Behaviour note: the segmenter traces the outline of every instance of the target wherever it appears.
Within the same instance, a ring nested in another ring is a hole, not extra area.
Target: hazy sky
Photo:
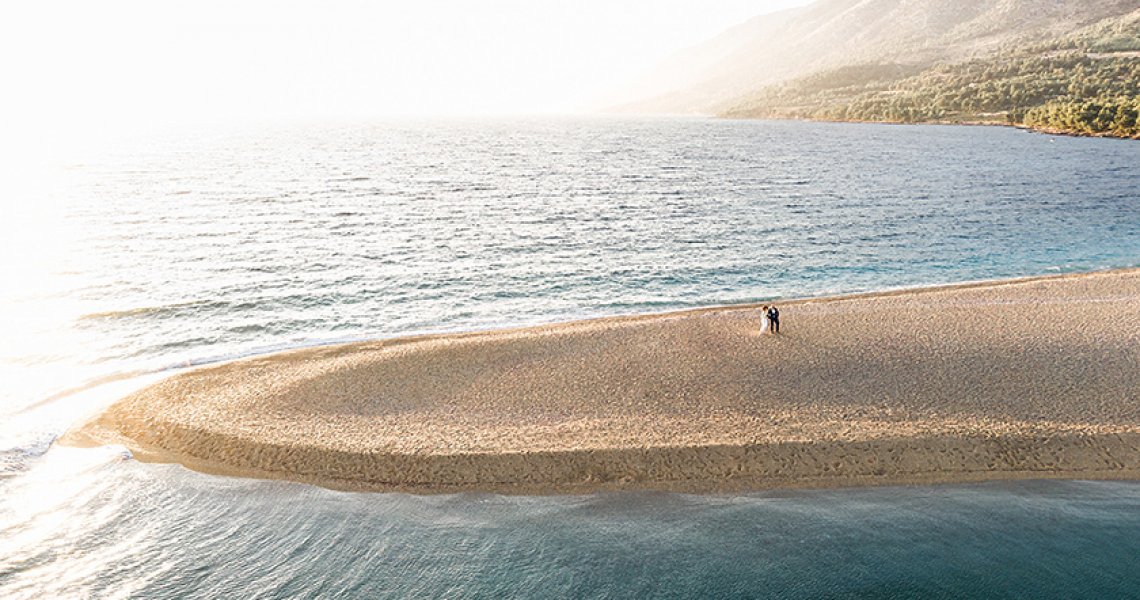
[[[469,115],[570,112],[588,104],[678,50],[697,43],[755,15],[803,4],[808,0],[467,0],[286,2],[265,0],[172,2],[109,0],[74,2],[30,1],[5,3],[0,10],[0,62],[5,80],[4,114],[24,124],[50,122],[70,127],[282,118],[351,118],[396,115]]]

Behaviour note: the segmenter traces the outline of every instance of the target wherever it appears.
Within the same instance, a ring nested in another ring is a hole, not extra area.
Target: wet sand
[[[64,437],[70,445],[123,443],[142,461],[175,462],[210,473],[295,480],[340,489],[441,493],[470,490],[510,493],[575,493],[606,489],[655,489],[708,492],[787,487],[946,482],[1025,478],[1140,479],[1140,269],[797,301],[781,304],[783,332],[761,336],[758,307],[725,307],[656,315],[602,319],[521,329],[397,339],[284,352],[185,372],[128,396]]]

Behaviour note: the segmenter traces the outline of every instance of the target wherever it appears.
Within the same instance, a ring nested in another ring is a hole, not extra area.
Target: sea
[[[424,333],[453,332],[907,287],[1140,266],[1140,142],[1054,136],[996,127],[883,125],[673,118],[545,117],[541,118],[275,123],[157,134],[50,163],[0,199],[0,598],[1140,598],[1140,482],[1039,481],[696,495],[652,491],[541,496],[348,493],[293,483],[205,475],[176,465],[140,464],[125,447],[73,448],[55,443],[59,436],[123,395],[188,368],[287,349]]]

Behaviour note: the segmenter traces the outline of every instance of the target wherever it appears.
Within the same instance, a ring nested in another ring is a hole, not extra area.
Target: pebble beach
[[[1140,475],[1140,269],[801,300],[780,304],[782,333],[761,334],[759,306],[719,307],[673,313],[600,319],[520,329],[403,338],[290,351],[183,372],[128,396],[65,436],[66,444],[124,444],[139,460],[178,463],[210,473],[301,481],[338,489],[444,493],[473,490],[506,493],[580,493],[609,489],[654,489],[707,492],[784,487],[819,487],[1036,478],[1135,479]]]

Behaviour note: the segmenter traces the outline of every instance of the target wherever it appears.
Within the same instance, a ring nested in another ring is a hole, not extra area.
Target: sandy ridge
[[[1140,269],[796,301],[783,305],[784,334],[761,337],[755,307],[723,307],[469,334],[430,336],[316,348],[242,360],[179,374],[125,398],[66,437],[71,444],[123,443],[144,460],[176,462],[208,472],[299,480],[337,488],[426,492],[469,490],[540,493],[639,488],[711,491],[774,487],[975,480],[1030,477],[1140,478]]]

